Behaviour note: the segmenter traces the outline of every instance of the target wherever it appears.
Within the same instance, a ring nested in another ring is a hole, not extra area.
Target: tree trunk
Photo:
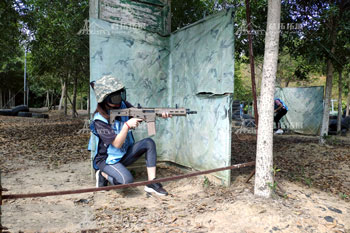
[[[51,95],[50,100],[51,98],[50,105],[50,109],[52,106],[55,111],[55,101],[54,97],[55,93],[54,90],[52,94],[51,92]]]
[[[50,106],[49,99],[49,91],[47,91],[46,95],[47,93],[46,98],[45,107],[49,107]]]
[[[9,90],[8,94],[9,98],[8,104],[9,102],[8,106],[9,104],[9,108],[13,107],[12,106],[12,97],[11,99],[12,93],[10,89]]]
[[[73,90],[73,94],[72,109],[72,117],[75,118],[76,118],[76,107],[77,103],[76,105],[77,100],[76,102],[77,98],[77,76],[76,73],[74,77]]]
[[[278,55],[279,41],[279,29],[281,9],[281,0],[268,0],[268,9],[267,28],[265,38],[265,48],[263,68],[263,74],[261,88],[259,112],[259,128],[257,138],[256,170],[254,191],[255,195],[267,198],[271,196],[271,186],[274,182],[273,175],[273,126],[274,104],[275,80],[276,79]]]
[[[82,95],[81,94],[80,108],[80,110],[84,110],[84,99]]]
[[[62,106],[64,99],[65,91],[66,87],[66,83],[64,78],[62,79],[61,80],[61,90],[62,88],[61,92],[61,96],[59,104],[58,110],[62,110]]]
[[[341,132],[341,128],[342,112],[342,70],[340,70],[339,73],[339,79],[338,86],[339,90],[338,103],[338,108],[337,125],[337,134],[340,134]]]
[[[348,85],[348,90],[347,103],[346,112],[346,116],[349,116],[349,112],[350,98],[350,74],[348,74],[348,83],[347,87]]]
[[[346,113],[346,117],[349,116],[349,112],[350,106],[349,108],[350,102],[350,91],[347,97],[347,102]]]
[[[249,57],[251,72],[251,73],[252,93],[254,106],[254,118],[256,123],[256,127],[258,130],[258,119],[257,98],[256,94],[255,67],[254,58],[253,47],[252,34],[251,36],[252,30],[252,29],[250,17],[250,9],[249,0],[245,0],[246,4],[246,17],[248,28],[248,33],[249,53]]]
[[[327,60],[327,69],[326,86],[324,102],[324,109],[323,116],[322,125],[320,133],[320,137],[319,141],[321,145],[325,143],[325,138],[328,134],[329,126],[329,110],[332,93],[332,83],[333,79],[334,67],[332,61],[330,57],[328,57]],[[330,19],[332,20],[331,25],[332,25],[331,32],[331,39],[332,43],[331,50],[330,49],[331,54],[334,54],[335,50],[336,38],[336,23],[334,18]]]
[[[285,84],[285,87],[288,87],[290,82],[290,80],[287,80]]]
[[[70,77],[70,74],[69,71],[67,77],[65,77],[65,83],[64,98],[64,115],[67,116],[67,104],[68,100],[67,102],[68,98],[67,100],[68,94],[67,92],[68,88],[68,81]]]
[[[323,144],[325,143],[325,136],[329,135],[328,134],[329,124],[329,111],[331,98],[332,92],[332,85],[334,68],[332,63],[330,59],[327,59],[327,69],[326,86],[324,102],[324,107],[322,125],[320,135],[320,143]]]
[[[68,94],[67,98],[71,105],[72,107],[73,105],[73,103]],[[76,111],[74,112],[77,117],[78,115],[78,113]]]

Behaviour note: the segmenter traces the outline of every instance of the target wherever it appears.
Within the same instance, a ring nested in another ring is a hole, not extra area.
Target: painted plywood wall
[[[105,1],[98,3],[92,1],[90,11],[90,29],[97,33],[90,33],[90,57],[91,81],[99,79],[104,75],[111,74],[119,78],[127,88],[127,99],[134,105],[140,104],[145,107],[184,107],[196,110],[199,114],[186,117],[176,117],[166,120],[157,120],[157,135],[153,137],[156,142],[159,160],[170,161],[199,170],[228,166],[231,162],[231,103],[233,91],[234,53],[234,44],[233,25],[231,11],[226,11],[207,18],[167,36],[158,31],[155,21],[149,22],[154,28],[121,27],[120,20],[114,21],[99,16],[104,15],[100,4]],[[215,174],[227,185],[230,181],[230,170]],[[147,137],[147,130],[145,126],[135,131],[136,140]],[[166,1],[150,1],[156,8]],[[95,110],[96,104],[95,97],[92,95],[91,108]],[[115,0],[114,3],[123,1]],[[155,12],[150,10],[151,15]]]

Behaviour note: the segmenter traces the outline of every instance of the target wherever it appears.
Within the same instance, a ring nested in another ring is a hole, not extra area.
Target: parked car
[[[329,118],[329,129],[328,134],[333,135],[335,135],[337,132],[337,116],[335,115],[331,115]],[[342,133],[346,133],[349,132],[350,128],[350,116],[346,116],[348,117],[342,117],[341,125],[341,129]]]

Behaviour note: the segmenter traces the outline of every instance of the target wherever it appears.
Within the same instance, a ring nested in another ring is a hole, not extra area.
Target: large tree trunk
[[[255,195],[267,198],[271,196],[271,186],[274,182],[273,175],[273,127],[274,105],[275,79],[276,79],[279,41],[279,30],[281,7],[281,0],[268,0],[268,9],[267,28],[265,38],[265,48],[263,68],[263,75],[261,87],[259,114],[259,128],[257,138],[256,170],[255,184],[254,191]]]
[[[64,78],[62,78],[61,81],[61,96],[59,104],[58,110],[62,110],[62,106],[65,96],[66,83]]]
[[[329,135],[328,134],[329,124],[329,111],[331,98],[332,92],[332,87],[333,75],[334,69],[333,64],[330,59],[327,59],[327,71],[326,84],[326,88],[324,102],[324,107],[322,125],[320,135],[320,143],[323,144],[325,143],[325,136]]]
[[[319,141],[321,145],[325,143],[325,138],[328,134],[329,126],[329,110],[332,92],[332,87],[334,68],[330,55],[327,59],[327,71],[326,84],[326,88],[324,102],[324,109],[323,116],[322,125],[320,133],[320,137]],[[330,51],[333,56],[335,51],[336,37],[336,26],[335,17],[329,20],[331,20],[331,38],[332,44],[331,49]]]
[[[74,119],[77,115],[76,112],[77,92],[77,76],[76,73],[74,77],[73,90],[73,94],[72,109],[72,116]]]
[[[339,73],[339,79],[338,86],[339,90],[338,103],[338,108],[337,125],[337,134],[340,134],[341,132],[341,128],[342,112],[342,70],[340,70]]]

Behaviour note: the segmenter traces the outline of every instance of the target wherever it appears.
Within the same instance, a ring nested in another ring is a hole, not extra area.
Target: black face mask
[[[107,97],[106,101],[108,104],[115,105],[115,107],[120,107],[121,103],[124,99],[125,102],[125,91],[123,90],[121,91],[119,91],[111,94]]]
[[[121,93],[115,93],[117,94],[113,94],[109,96],[107,102],[108,100],[108,103],[115,105],[120,105],[122,100],[122,98]]]

